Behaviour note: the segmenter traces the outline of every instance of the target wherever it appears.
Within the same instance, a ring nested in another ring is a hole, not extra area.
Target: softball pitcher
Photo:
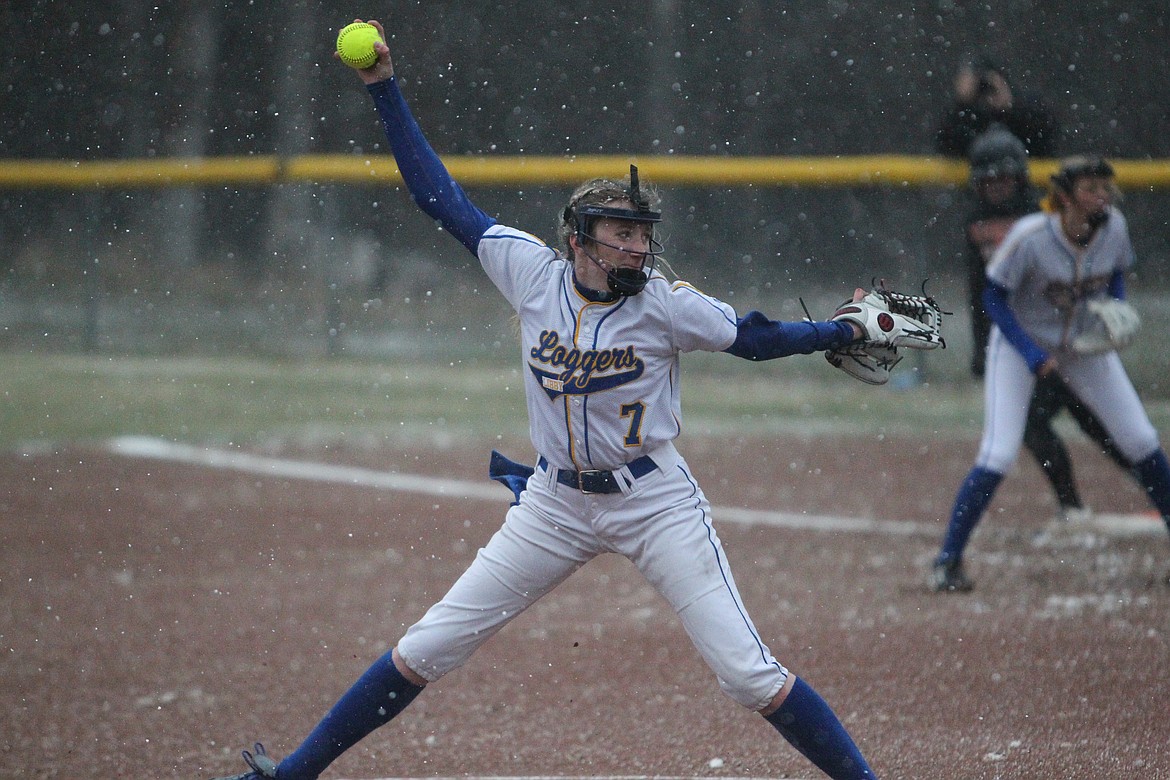
[[[538,458],[501,527],[448,592],[346,692],[302,744],[278,765],[259,745],[243,754],[251,770],[238,778],[311,779],[363,737],[399,714],[426,686],[466,662],[485,641],[591,559],[606,552],[625,555],[668,602],[727,695],[766,718],[786,740],[833,779],[876,777],[827,702],[775,659],[745,609],[711,519],[711,509],[691,469],[672,443],[681,431],[679,355],[694,350],[719,351],[754,360],[825,350],[876,339],[893,346],[927,337],[916,324],[883,314],[884,337],[859,302],[837,321],[780,323],[754,312],[740,319],[730,306],[682,282],[672,283],[653,267],[660,252],[653,226],[662,219],[632,166],[629,181],[593,180],[576,189],[560,216],[564,255],[528,233],[500,225],[471,203],[427,143],[399,91],[387,46],[378,42],[376,65],[358,72],[373,99],[403,178],[417,204],[471,251],[519,317],[530,433]]]
[[[994,323],[987,351],[984,431],[976,463],[959,488],[945,536],[929,580],[934,591],[970,591],[974,585],[962,566],[962,555],[973,530],[1016,457],[1024,434],[1026,414],[1036,378],[1056,371],[1072,391],[1101,421],[1120,453],[1132,465],[1140,483],[1170,529],[1170,466],[1154,429],[1116,351],[1132,341],[1139,319],[1125,301],[1125,279],[1134,255],[1124,217],[1113,204],[1116,194],[1112,166],[1098,156],[1079,156],[1064,160],[1052,180],[1053,213],[1037,213],[1017,221],[988,265],[984,305]]]

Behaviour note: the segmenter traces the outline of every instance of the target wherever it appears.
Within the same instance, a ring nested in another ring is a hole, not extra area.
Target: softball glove
[[[940,332],[942,311],[932,297],[924,295],[909,295],[877,287],[857,301],[848,301],[840,305],[830,320],[852,322],[860,328],[863,334],[861,342],[868,346],[903,347],[918,349],[933,349],[945,345]]]
[[[1073,340],[1072,349],[1079,354],[1093,354],[1124,349],[1132,343],[1141,325],[1141,319],[1135,308],[1126,301],[1112,298],[1088,301],[1087,308],[1090,314],[1091,323],[1087,329]]]
[[[882,285],[872,290],[857,301],[846,301],[838,307],[831,320],[854,322],[863,332],[863,338],[855,343],[825,352],[826,360],[834,367],[867,384],[880,385],[888,382],[892,369],[903,359],[897,348],[932,349],[945,345],[941,332],[942,310],[931,296],[924,295],[909,295],[888,290]]]
[[[825,352],[826,360],[833,366],[843,371],[854,378],[871,385],[881,385],[887,383],[893,369],[902,359],[896,348],[876,345],[866,345],[860,343]]]

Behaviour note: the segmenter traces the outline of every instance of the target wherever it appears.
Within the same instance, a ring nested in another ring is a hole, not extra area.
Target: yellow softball
[[[336,47],[340,60],[345,64],[353,68],[362,69],[371,67],[377,60],[377,55],[374,49],[374,43],[381,40],[376,28],[365,22],[355,22],[344,27],[339,33],[337,38]]]

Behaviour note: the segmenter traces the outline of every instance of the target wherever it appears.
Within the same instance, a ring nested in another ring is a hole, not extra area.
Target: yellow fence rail
[[[740,157],[583,155],[579,156],[447,156],[442,158],[455,179],[465,186],[536,185],[565,185],[596,176],[621,177],[634,162],[645,178],[656,183],[682,186],[773,187],[940,186],[965,184],[969,171],[966,162],[938,157],[889,155],[810,157]],[[402,182],[392,156],[308,155],[291,157],[251,156],[84,161],[0,159],[0,189],[54,189],[58,190],[160,188],[180,186],[262,186],[283,183],[382,185]],[[1170,160],[1112,160],[1121,188],[1170,188]],[[1030,171],[1035,182],[1042,184],[1058,165],[1056,160],[1038,159],[1031,162]]]

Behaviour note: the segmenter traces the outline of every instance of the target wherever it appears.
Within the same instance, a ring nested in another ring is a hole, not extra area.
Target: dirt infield
[[[97,446],[0,455],[0,565],[3,708],[0,777],[203,777],[242,770],[238,749],[260,739],[279,757],[290,751],[336,697],[441,594],[500,523],[509,498],[447,498],[110,454]],[[876,438],[685,443],[683,449],[715,505],[893,521],[866,532],[716,521],[747,605],[776,655],[829,699],[884,778],[1170,778],[1170,589],[1157,581],[1170,567],[1170,544],[1158,520],[1134,521],[1123,532],[1100,526],[1055,539],[1037,540],[1054,505],[1035,465],[1021,460],[971,544],[970,567],[979,587],[969,596],[930,595],[922,584],[954,491],[975,453],[973,441],[901,442]],[[722,696],[668,608],[623,559],[597,559],[489,642],[469,664],[436,684],[403,715],[336,762],[327,777],[618,775],[811,778],[817,774],[764,723]],[[492,442],[446,451],[283,451],[266,455],[396,472],[483,481]],[[1085,496],[1099,512],[1131,514],[1147,510],[1143,495],[1098,454],[1075,448]],[[527,458],[527,444],[506,441],[501,448]]]

